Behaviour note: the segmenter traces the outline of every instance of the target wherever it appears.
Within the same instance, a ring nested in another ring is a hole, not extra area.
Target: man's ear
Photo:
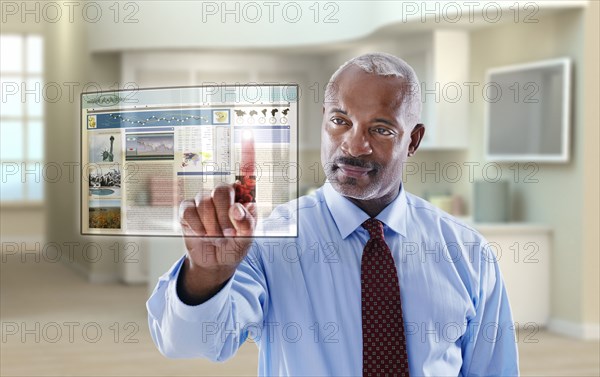
[[[410,136],[411,138],[408,150],[408,155],[409,157],[413,156],[418,148],[423,137],[425,132],[425,127],[423,124],[419,123],[413,129]]]

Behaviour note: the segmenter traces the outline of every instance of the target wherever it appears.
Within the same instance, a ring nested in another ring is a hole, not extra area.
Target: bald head
[[[403,60],[391,54],[377,52],[365,54],[351,59],[340,66],[331,77],[327,86],[325,94],[325,99],[332,99],[336,98],[337,90],[336,82],[341,73],[351,67],[358,67],[364,72],[379,76],[397,77],[404,79],[404,84],[399,88],[402,99],[400,106],[405,125],[411,129],[419,122],[421,113],[421,98],[419,81],[412,67]]]

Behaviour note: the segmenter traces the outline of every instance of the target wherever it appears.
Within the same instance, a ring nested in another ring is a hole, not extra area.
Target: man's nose
[[[368,131],[364,130],[360,127],[355,126],[347,132],[341,145],[341,148],[344,153],[348,154],[353,157],[357,157],[371,154],[372,150],[367,133]]]

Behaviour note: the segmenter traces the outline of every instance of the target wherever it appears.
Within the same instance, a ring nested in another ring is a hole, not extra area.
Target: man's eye
[[[381,135],[388,136],[395,134],[390,130],[386,128],[382,127],[378,127],[374,129],[374,133],[375,132]]]
[[[340,118],[335,117],[331,119],[331,123],[332,122],[337,125],[342,125],[347,124],[345,120],[341,118]]]

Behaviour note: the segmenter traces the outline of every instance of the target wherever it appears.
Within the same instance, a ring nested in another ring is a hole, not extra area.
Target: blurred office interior
[[[297,83],[301,90],[299,110],[299,164],[305,174],[299,175],[298,196],[313,191],[325,181],[320,166],[320,132],[324,86],[337,67],[351,57],[370,51],[385,51],[403,58],[414,67],[425,89],[423,118],[428,133],[406,174],[405,188],[462,218],[498,246],[500,263],[520,330],[518,340],[522,375],[596,375],[600,374],[599,213],[599,89],[600,3],[596,1],[465,2],[351,1],[302,3],[278,2],[270,20],[264,3],[163,1],[81,2],[2,1],[1,57],[2,91],[2,169],[1,218],[2,258],[0,279],[2,335],[0,375],[256,375],[257,347],[249,341],[234,360],[221,365],[202,360],[167,360],[154,348],[147,329],[145,301],[158,279],[186,250],[180,238],[84,236],[80,234],[80,92],[88,90],[202,85],[208,83]],[[485,150],[487,111],[482,88],[491,69],[567,57],[571,63],[567,158],[562,161],[491,160]],[[501,197],[476,201],[477,186],[500,170],[505,187]],[[504,218],[479,221],[476,215],[499,200],[506,211]]]

